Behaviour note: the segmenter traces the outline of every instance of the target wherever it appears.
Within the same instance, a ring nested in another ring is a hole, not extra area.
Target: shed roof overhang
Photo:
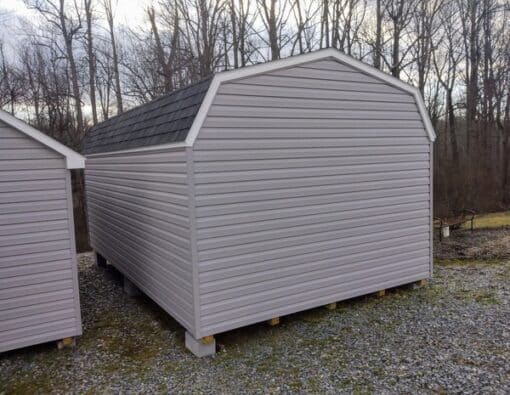
[[[69,169],[79,169],[85,167],[85,159],[83,156],[40,131],[32,127],[23,121],[6,112],[7,111],[0,110],[0,120],[4,122],[30,137],[62,155],[66,158],[66,167]]]

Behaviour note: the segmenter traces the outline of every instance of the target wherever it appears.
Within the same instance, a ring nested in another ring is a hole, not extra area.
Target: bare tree
[[[313,47],[313,40],[310,39],[310,33],[313,37],[314,31],[314,27],[313,23],[314,19],[320,10],[313,2],[307,3],[301,0],[295,0],[292,8],[297,27],[291,51],[291,55],[296,54],[296,47],[299,47],[299,54],[312,51]]]
[[[65,54],[69,63],[72,95],[74,99],[74,105],[76,113],[76,128],[82,134],[84,130],[84,125],[78,72],[74,54],[73,44],[75,39],[80,32],[82,28],[81,14],[75,2],[73,9],[74,14],[73,18],[68,12],[65,5],[65,0],[58,0],[58,2],[50,0],[24,0],[29,8],[37,10],[49,24],[59,31],[65,45]],[[77,139],[81,140],[81,136]]]
[[[445,0],[422,0],[418,6],[414,14],[414,23],[417,36],[415,45],[412,52],[415,53],[413,57],[416,61],[418,80],[418,88],[422,94],[424,94],[425,86],[431,67],[431,60],[435,44],[434,39],[441,25],[437,21],[437,14],[440,11]]]
[[[451,155],[454,165],[458,165],[460,158],[459,149],[457,140],[455,108],[453,92],[456,85],[459,72],[459,67],[462,60],[465,55],[461,47],[462,40],[461,31],[459,26],[455,22],[458,18],[458,11],[452,2],[451,2],[442,7],[438,16],[441,22],[443,29],[443,34],[438,40],[440,43],[437,49],[432,52],[435,75],[445,92],[445,111],[446,115],[445,124],[445,132],[447,139],[448,146],[451,150]],[[448,155],[448,149],[445,154]]]
[[[179,0],[179,10],[183,20],[185,33],[183,39],[189,51],[188,55],[188,59],[192,64],[192,58],[197,60],[197,74],[201,79],[213,73],[221,59],[223,59],[223,47],[220,38],[224,22],[227,17],[225,12],[227,3],[223,0]]]
[[[0,42],[0,94],[0,107],[7,105],[9,105],[9,110],[14,116],[15,112],[15,106],[18,96],[18,90],[16,86],[16,80],[15,71],[7,63],[7,62],[4,50],[4,44]]]
[[[366,9],[366,1],[358,0],[334,0],[333,8],[332,31],[332,46],[337,48],[349,55],[353,55],[353,47],[355,43],[359,41],[358,33],[364,21]]]
[[[259,7],[259,13],[267,35],[267,39],[261,35],[262,40],[269,46],[270,52],[270,59],[275,60],[281,58],[281,49],[291,40],[284,33],[285,24],[291,11],[288,0],[283,0],[279,1],[275,0],[256,0]]]
[[[402,39],[406,29],[412,21],[413,13],[417,4],[417,0],[385,0],[384,7],[385,16],[389,19],[391,26],[392,38],[391,61],[388,61],[383,55],[383,59],[390,69],[392,75],[398,78],[404,66],[404,62],[416,39],[412,37],[412,41],[403,51],[401,47]]]

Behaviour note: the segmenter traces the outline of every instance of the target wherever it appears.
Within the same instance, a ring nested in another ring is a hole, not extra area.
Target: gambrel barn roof
[[[368,75],[376,78],[413,96],[416,102],[426,130],[430,140],[434,141],[436,137],[420,92],[414,87],[403,82],[392,76],[350,57],[335,49],[331,48],[229,71],[218,73],[198,83],[180,89],[107,120],[93,127],[86,137],[83,151],[86,155],[107,152],[132,150],[163,145],[179,145],[192,146],[219,87],[222,83],[255,75],[323,59],[332,59],[348,65]]]

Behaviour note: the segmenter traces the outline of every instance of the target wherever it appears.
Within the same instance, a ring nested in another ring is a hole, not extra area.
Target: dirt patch
[[[434,254],[436,259],[444,259],[448,260],[455,259],[484,260],[499,260],[510,259],[510,228],[502,228],[498,229],[476,229],[472,232],[468,230],[455,230],[450,237],[441,241],[435,239]]]

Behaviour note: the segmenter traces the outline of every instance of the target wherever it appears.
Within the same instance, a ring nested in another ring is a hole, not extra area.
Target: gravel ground
[[[342,302],[334,312],[321,308],[282,318],[280,326],[255,325],[216,336],[220,351],[212,358],[197,359],[184,349],[184,329],[146,297],[130,298],[122,293],[120,276],[112,269],[102,270],[94,267],[90,253],[80,256],[80,283],[84,334],[74,350],[57,351],[54,343],[23,349],[0,356],[0,393],[87,393],[197,392],[204,393],[278,392],[289,393],[396,393],[510,393],[510,261],[440,260],[436,263],[434,280],[424,288],[403,287],[392,290],[383,298],[368,296]]]

